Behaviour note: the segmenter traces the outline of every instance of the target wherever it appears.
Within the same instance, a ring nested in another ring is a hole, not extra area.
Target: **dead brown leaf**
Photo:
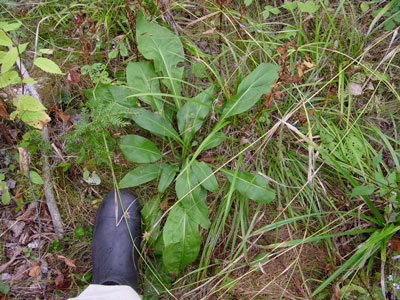
[[[61,272],[55,279],[54,282],[57,289],[60,289],[64,287],[64,276]]]
[[[64,261],[67,266],[72,268],[75,269],[76,269],[75,260],[72,260],[61,255],[57,255],[57,258],[63,261]]]
[[[36,209],[37,203],[35,202],[31,202],[28,206],[25,212],[20,216],[15,219],[18,221],[29,220],[34,219],[31,217],[36,217]]]
[[[76,84],[80,82],[80,74],[78,70],[69,70],[67,76],[67,81],[71,84]]]
[[[167,197],[164,201],[160,203],[160,210],[163,211],[167,210],[169,207],[169,201],[174,199],[174,197]]]
[[[38,262],[34,265],[32,267],[29,272],[29,276],[33,278],[36,278],[40,273],[41,263],[40,261]]]
[[[60,109],[53,107],[52,108],[51,106],[50,111],[55,112],[56,117],[62,121],[62,122],[66,122],[70,120],[70,115],[66,113],[65,113]]]
[[[4,118],[5,119],[9,120],[9,115],[6,109],[2,100],[0,100],[0,117]]]
[[[391,237],[388,244],[392,250],[397,251],[399,254],[400,252],[400,240],[394,237]]]

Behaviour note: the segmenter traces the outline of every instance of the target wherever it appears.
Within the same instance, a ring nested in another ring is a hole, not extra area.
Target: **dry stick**
[[[44,187],[46,203],[52,219],[53,224],[55,228],[55,233],[61,238],[64,232],[63,225],[55,199],[53,191],[53,186],[51,178],[51,170],[48,156],[45,151],[42,151],[43,163],[43,167],[42,171],[43,177]],[[41,99],[37,91],[36,87],[32,84],[25,84],[25,93],[29,94],[37,99],[41,103],[42,103]],[[20,59],[17,59],[16,64],[20,70],[20,72],[23,78],[28,78],[29,75],[24,65]],[[44,141],[49,143],[49,134],[48,129],[46,124],[42,130],[41,136]]]
[[[30,158],[28,148],[27,146],[25,149],[26,158],[27,162],[27,171],[26,173],[29,185],[30,191],[34,200],[36,205],[35,204],[36,209],[36,213],[38,220],[39,230],[38,245],[39,243],[38,250],[38,260],[40,263],[41,259],[41,237],[42,227],[40,215],[39,206],[38,208],[39,203],[38,199],[37,199],[34,191],[33,188],[30,176]]]

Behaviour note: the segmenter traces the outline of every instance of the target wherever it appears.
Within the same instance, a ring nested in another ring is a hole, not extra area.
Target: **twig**
[[[43,163],[43,167],[42,171],[43,177],[44,187],[46,203],[52,219],[53,224],[55,228],[55,233],[61,238],[64,232],[63,225],[55,199],[53,191],[53,186],[51,178],[51,170],[48,156],[45,152],[46,150],[42,151]],[[25,84],[25,93],[29,94],[37,99],[41,103],[42,103],[41,99],[37,91],[36,87],[32,84]],[[20,72],[23,78],[30,77],[24,65],[20,59],[17,59],[16,64],[20,69]],[[49,134],[48,129],[46,124],[42,130],[41,138],[46,142],[49,143]]]
[[[42,225],[41,224],[41,220],[38,205],[38,201],[34,192],[30,176],[30,159],[29,154],[28,147],[26,147],[25,150],[27,162],[27,177],[29,185],[30,191],[35,202],[36,209],[36,213],[38,220],[39,227],[38,238],[38,245],[39,243],[38,252],[38,256],[39,262],[41,259],[41,229]]]

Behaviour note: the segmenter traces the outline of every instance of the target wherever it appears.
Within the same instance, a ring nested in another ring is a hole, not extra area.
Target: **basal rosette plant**
[[[113,108],[113,112],[133,121],[144,132],[152,133],[154,139],[132,134],[123,136],[120,145],[121,151],[129,161],[140,165],[126,174],[119,183],[120,188],[134,187],[157,179],[159,195],[146,203],[142,211],[146,229],[145,238],[157,254],[161,254],[163,264],[167,271],[176,273],[195,260],[199,253],[202,241],[198,226],[206,230],[210,227],[209,210],[207,204],[207,194],[217,192],[219,187],[213,166],[197,159],[201,152],[218,146],[227,138],[221,130],[229,123],[229,118],[249,110],[263,95],[271,90],[271,86],[278,77],[279,66],[267,63],[261,63],[240,82],[234,96],[226,101],[225,105],[220,113],[219,120],[195,150],[192,146],[194,138],[200,129],[211,110],[216,89],[212,84],[191,99],[182,96],[183,68],[178,66],[184,62],[184,52],[181,40],[169,30],[153,22],[148,22],[143,14],[139,12],[136,27],[136,36],[139,52],[149,61],[129,62],[126,70],[127,86],[100,86],[88,93],[94,106],[99,101],[108,102]],[[268,187],[268,180],[256,174],[245,171],[239,172],[221,168],[221,170],[239,193],[257,202],[267,203],[275,199],[275,192]],[[159,205],[164,193],[173,184],[175,188],[176,199],[161,230],[160,221],[161,213]],[[156,144],[163,145],[169,148],[169,156],[163,154]],[[170,93],[162,93],[162,84]]]

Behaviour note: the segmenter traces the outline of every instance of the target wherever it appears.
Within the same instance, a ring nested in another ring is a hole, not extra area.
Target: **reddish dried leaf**
[[[80,74],[78,70],[69,70],[67,76],[67,81],[71,84],[76,84],[80,82]]]
[[[29,276],[33,278],[36,278],[40,273],[41,263],[40,261],[38,262],[34,265],[32,267],[29,272]]]
[[[160,210],[164,211],[168,209],[169,207],[169,201],[174,199],[174,197],[170,197],[166,198],[163,202],[160,203]]]
[[[399,254],[400,252],[400,240],[394,237],[391,237],[389,240],[389,245],[391,249],[397,251]]]
[[[51,106],[50,111],[55,112],[57,118],[61,120],[62,122],[66,122],[70,120],[70,115],[65,113],[60,109],[53,107],[52,108]]]
[[[54,282],[57,289],[62,289],[64,286],[64,276],[61,272],[55,279]]]
[[[75,269],[76,269],[75,260],[72,260],[65,257],[61,255],[57,255],[57,258],[65,262],[67,266],[72,268]]]
[[[0,117],[4,118],[5,119],[9,120],[9,115],[4,105],[2,100],[0,100]]]

